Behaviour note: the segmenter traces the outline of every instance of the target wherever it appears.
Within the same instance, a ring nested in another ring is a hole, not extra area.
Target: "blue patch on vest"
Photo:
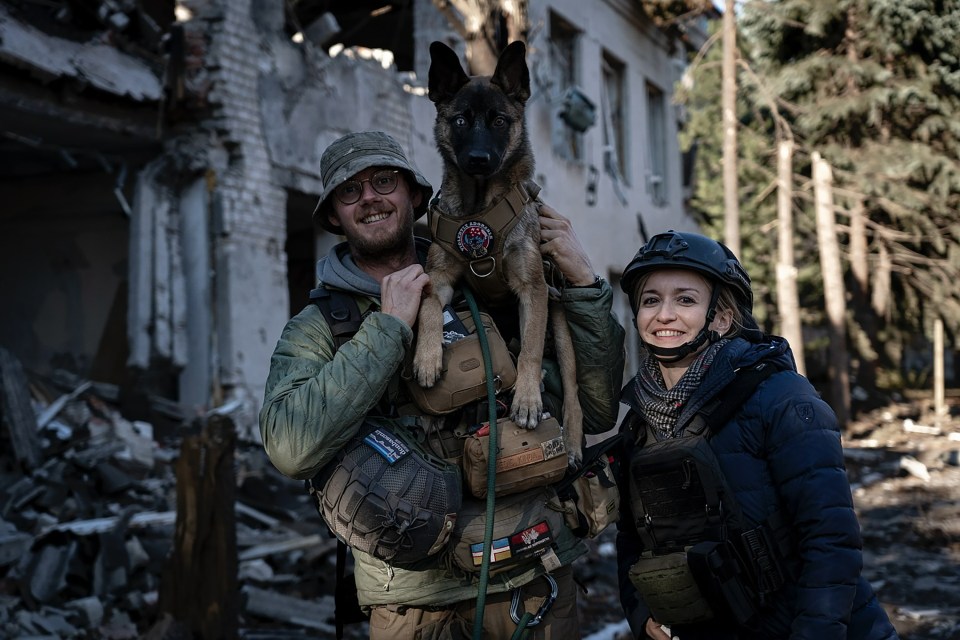
[[[391,465],[404,456],[410,451],[409,447],[400,439],[383,429],[377,429],[369,434],[364,438],[364,442],[374,449],[378,453]]]

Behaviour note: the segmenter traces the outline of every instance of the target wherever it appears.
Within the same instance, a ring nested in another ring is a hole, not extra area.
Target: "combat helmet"
[[[642,276],[660,269],[688,269],[699,273],[714,283],[720,282],[730,287],[740,309],[748,323],[747,330],[759,332],[752,318],[753,294],[749,276],[733,252],[722,243],[700,234],[670,230],[653,236],[638,252],[623,271],[620,282],[621,288],[629,296],[631,307],[635,313],[639,304],[637,287]],[[720,337],[707,329],[716,315],[719,288],[715,286],[709,303],[704,327],[693,340],[679,347],[667,349],[647,345],[657,358],[665,362],[676,361],[695,351],[707,340],[714,341]]]

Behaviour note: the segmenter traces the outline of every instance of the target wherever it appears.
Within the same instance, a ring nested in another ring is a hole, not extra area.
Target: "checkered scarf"
[[[657,359],[648,352],[641,364],[634,380],[634,391],[641,407],[641,414],[661,438],[675,437],[678,418],[684,405],[702,381],[719,350],[728,343],[730,339],[722,339],[710,345],[696,358],[678,381],[671,389],[667,390]]]

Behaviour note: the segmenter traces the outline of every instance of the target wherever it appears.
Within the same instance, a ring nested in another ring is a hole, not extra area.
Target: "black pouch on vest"
[[[436,554],[446,547],[461,507],[462,487],[459,468],[425,451],[408,429],[392,421],[368,418],[360,433],[345,446],[334,461],[311,481],[317,491],[319,511],[331,531],[345,544],[398,566],[409,566]]]
[[[715,456],[706,439],[701,436],[691,436],[653,442],[633,451],[629,463],[629,477],[631,500],[637,530],[646,548],[664,552],[677,550],[705,540],[722,540],[724,535],[723,525],[726,518],[740,516],[728,511],[737,510],[735,500],[726,498],[733,495],[728,488]]]
[[[749,586],[738,561],[729,544],[722,542],[700,542],[687,550],[687,560],[690,570],[700,589],[715,611],[730,618],[740,626],[750,628],[755,624],[760,613],[757,595]]]

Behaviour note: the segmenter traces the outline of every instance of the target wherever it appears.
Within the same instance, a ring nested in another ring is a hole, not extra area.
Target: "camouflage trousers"
[[[371,609],[369,627],[371,640],[468,640],[472,637],[476,606],[476,600],[468,600],[442,608],[397,608],[386,606],[376,606]],[[551,573],[558,586],[558,596],[539,624],[529,629],[526,640],[579,640],[581,636],[577,607],[577,586],[573,578],[572,569],[568,566]],[[489,594],[485,600],[482,638],[486,640],[510,640],[518,627],[510,616],[512,592]],[[551,593],[549,584],[544,578],[538,578],[521,588],[520,616],[525,612],[536,613]]]

